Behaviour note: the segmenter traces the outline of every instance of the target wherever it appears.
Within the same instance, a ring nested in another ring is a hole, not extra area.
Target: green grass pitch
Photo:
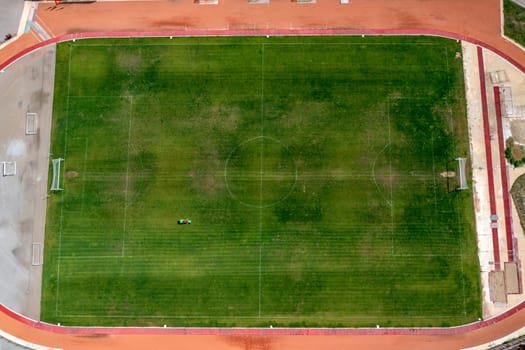
[[[89,40],[58,44],[51,154],[65,159],[62,176],[64,192],[53,192],[48,202],[42,306],[42,320],[69,325],[304,326],[435,326],[463,324],[482,316],[471,191],[455,191],[458,179],[442,177],[443,172],[456,170],[456,156],[469,156],[467,129],[460,44],[455,41],[428,37],[248,37],[220,38]],[[176,225],[179,218],[191,218],[192,225]]]

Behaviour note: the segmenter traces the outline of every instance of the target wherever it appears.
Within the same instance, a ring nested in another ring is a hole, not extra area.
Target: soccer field
[[[69,325],[278,326],[435,326],[465,324],[482,316],[471,190],[456,191],[459,176],[445,177],[446,172],[457,172],[457,157],[469,157],[468,140],[460,43],[431,37],[245,37],[241,38],[207,38],[87,40],[58,44],[52,140],[52,157],[65,159],[60,176],[64,191],[53,192],[48,201],[41,320]],[[192,224],[177,225],[180,218],[191,218]]]

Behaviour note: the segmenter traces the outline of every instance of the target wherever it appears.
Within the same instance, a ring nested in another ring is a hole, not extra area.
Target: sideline
[[[200,30],[194,30],[156,31],[136,31],[108,32],[90,32],[69,34],[51,38],[24,49],[9,58],[5,61],[0,63],[0,71],[4,70],[10,65],[27,55],[45,46],[52,44],[83,39],[108,38],[156,38],[163,37],[167,38],[172,37],[207,37],[238,36],[315,36],[330,35],[367,36],[397,35],[414,36],[419,35],[434,36],[466,41],[494,52],[515,66],[525,74],[525,66],[513,58],[509,55],[493,46],[468,36],[440,30],[430,30],[419,29],[415,30],[405,29],[379,29],[375,30],[347,29],[266,29],[243,30],[223,29]]]

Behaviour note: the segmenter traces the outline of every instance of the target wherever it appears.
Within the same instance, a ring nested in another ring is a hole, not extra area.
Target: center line
[[[258,286],[258,317],[261,318],[261,300],[262,278],[262,243],[263,215],[263,170],[264,142],[264,126],[263,122],[264,114],[264,44],[262,44],[261,49],[261,86],[260,101],[261,105],[260,110],[261,136],[260,159],[260,179],[259,218],[259,269],[258,273],[259,277]]]

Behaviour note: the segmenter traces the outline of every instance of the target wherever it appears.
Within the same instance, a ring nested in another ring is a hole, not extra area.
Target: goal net
[[[61,158],[57,158],[59,159],[54,159],[52,160],[53,168],[53,175],[51,187],[50,191],[59,191],[63,190],[60,186],[60,174],[61,162],[65,160]]]
[[[463,190],[468,189],[467,179],[466,172],[466,158],[457,157],[456,159],[458,162],[459,180],[460,182],[458,190]]]
[[[1,162],[2,166],[2,176],[12,176],[16,175],[16,162],[12,161],[3,161],[5,162]]]

